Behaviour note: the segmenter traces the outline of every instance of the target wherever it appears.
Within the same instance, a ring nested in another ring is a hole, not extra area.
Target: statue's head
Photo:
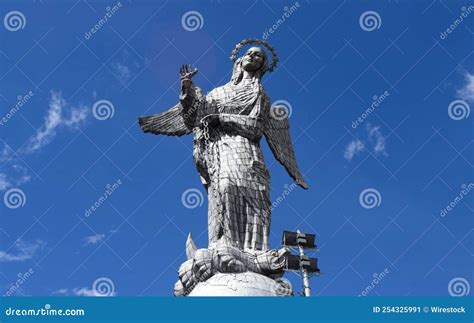
[[[253,47],[249,48],[243,57],[242,56],[241,65],[242,69],[248,72],[252,72],[254,73],[265,68],[267,60],[266,54],[262,48],[258,47]]]
[[[268,68],[267,63],[268,60],[265,52],[262,48],[258,47],[250,47],[246,53],[235,61],[233,70],[232,81],[236,84],[240,82],[243,76],[243,71],[253,74],[255,78],[259,81],[262,77]]]
[[[242,80],[244,72],[250,73],[258,82],[267,71],[273,71],[277,63],[278,59],[272,46],[264,41],[255,39],[248,39],[242,41],[237,44],[232,53],[231,60],[234,60],[233,72],[231,80],[235,85]],[[244,46],[254,44],[259,46],[254,46],[248,49],[244,55],[238,58],[237,58],[239,50]],[[264,47],[272,54],[272,61],[270,65],[265,51],[260,46]]]

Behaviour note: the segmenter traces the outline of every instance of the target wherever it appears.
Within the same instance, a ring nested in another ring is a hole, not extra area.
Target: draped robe
[[[257,78],[244,79],[237,83],[230,82],[213,90],[204,96],[199,88],[194,86],[189,79],[190,87],[182,85],[179,103],[167,111],[155,115],[140,117],[139,124],[144,132],[160,135],[177,136],[194,133],[193,155],[198,172],[203,183],[208,192],[209,205],[208,210],[209,248],[213,248],[220,243],[230,245],[249,252],[269,250],[270,210],[270,176],[265,164],[260,144],[263,133],[275,157],[284,167],[290,176],[304,189],[308,187],[298,167],[290,136],[288,114],[279,106],[271,107],[269,99]]]
[[[182,92],[180,98],[186,123],[191,124],[200,123],[195,129],[194,157],[200,177],[208,191],[209,206],[208,211],[209,249],[219,243],[229,244],[246,251],[269,250],[270,214],[270,178],[259,143],[262,136],[264,127],[263,123],[268,117],[270,106],[268,98],[258,81],[242,80],[239,84],[228,83],[211,91],[205,98],[200,96],[199,91],[192,87]],[[215,121],[206,130],[203,125],[202,118]],[[206,140],[205,131],[209,135]]]

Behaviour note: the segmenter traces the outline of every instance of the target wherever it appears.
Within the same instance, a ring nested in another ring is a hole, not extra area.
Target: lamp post
[[[300,271],[303,279],[303,290],[304,296],[308,297],[311,296],[311,289],[309,283],[309,278],[310,274],[319,274],[320,271],[317,265],[317,259],[308,257],[305,253],[305,249],[316,250],[315,241],[315,234],[302,233],[298,229],[297,232],[284,231],[282,245],[289,247],[298,247],[299,253],[299,257],[289,253],[286,259],[286,270],[296,272]]]

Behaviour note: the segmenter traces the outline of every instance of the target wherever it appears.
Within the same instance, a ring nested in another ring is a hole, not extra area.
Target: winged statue
[[[215,88],[206,95],[194,83],[192,79],[198,71],[187,64],[180,67],[181,86],[178,104],[166,111],[155,115],[139,117],[139,125],[144,132],[157,135],[180,136],[193,133],[193,156],[201,180],[208,193],[208,250],[223,250],[222,245],[227,253],[253,255],[255,261],[262,259],[262,255],[270,251],[269,242],[271,215],[270,184],[270,175],[266,166],[260,145],[261,137],[265,137],[275,157],[279,161],[296,183],[304,189],[308,188],[297,163],[290,136],[288,114],[284,107],[273,106],[261,83],[262,78],[266,72],[271,72],[276,66],[278,59],[272,45],[260,40],[248,39],[240,42],[232,52],[233,70],[231,80],[225,85]],[[194,243],[190,236],[187,246],[188,257],[196,264]],[[237,58],[239,50],[246,45],[256,45],[249,48],[243,56]],[[273,55],[270,63],[263,46]],[[272,255],[280,261],[282,254],[273,252]],[[180,273],[181,285],[184,281],[185,273]]]

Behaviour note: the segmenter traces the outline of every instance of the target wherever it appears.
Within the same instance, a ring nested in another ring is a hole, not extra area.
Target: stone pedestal
[[[288,281],[283,279],[275,280],[259,274],[251,272],[246,272],[242,273],[231,273],[233,274],[217,273],[206,281],[197,284],[188,296],[293,296],[291,285]]]

